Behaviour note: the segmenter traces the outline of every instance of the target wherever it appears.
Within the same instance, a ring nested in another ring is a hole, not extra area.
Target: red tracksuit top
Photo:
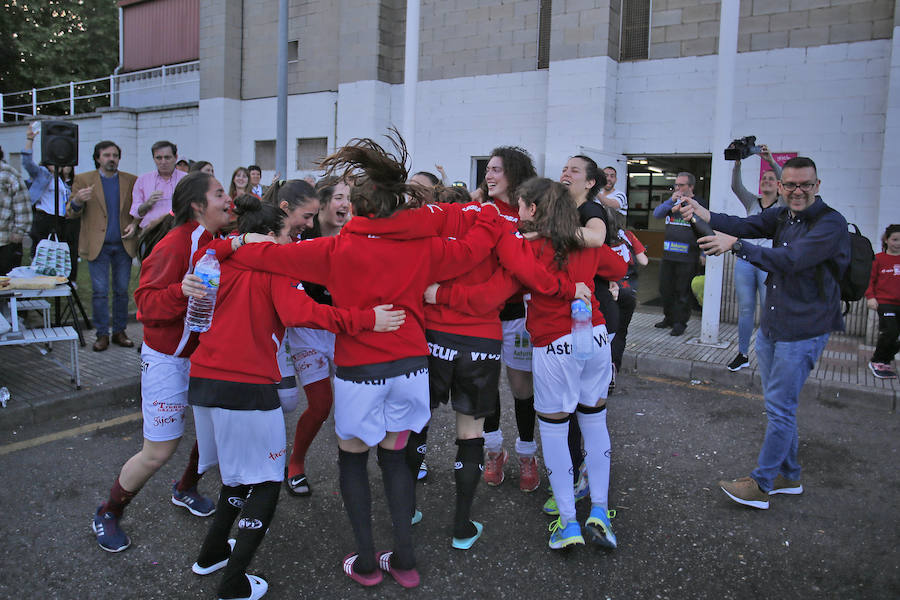
[[[592,325],[606,324],[594,294],[594,275],[610,280],[622,279],[627,271],[627,265],[617,253],[605,245],[599,248],[586,248],[569,253],[564,273],[570,280],[583,282],[592,290]],[[533,290],[528,304],[526,326],[534,347],[545,346],[571,331],[571,298],[546,295]],[[500,270],[486,283],[476,287],[450,286],[438,288],[437,301],[456,306],[459,310],[478,312],[508,296],[511,290],[522,289],[520,283],[504,268]],[[497,248],[501,264],[505,267],[509,265],[515,270],[522,269],[517,263],[528,258],[519,250],[518,245],[502,239]],[[559,272],[553,257],[555,253],[547,240],[540,238],[529,242],[534,254],[532,260],[536,260],[552,271]]]
[[[142,262],[138,287],[134,294],[138,310],[137,317],[144,327],[143,340],[150,348],[164,354],[187,358],[197,346],[197,335],[190,332],[184,321],[188,299],[182,294],[181,284],[183,277],[192,270],[192,258],[213,240],[213,235],[195,221],[190,221],[171,230],[153,249],[151,254]]]
[[[376,316],[371,308],[340,309],[316,303],[306,293],[299,282],[284,276],[249,270],[240,266],[236,261],[226,259],[221,262],[221,276],[211,328],[199,336],[199,345],[191,357],[190,377],[259,384],[277,383],[282,379],[277,362],[276,353],[286,327],[311,327],[355,336],[365,329],[372,330]]]
[[[474,223],[481,209],[481,204],[476,201],[464,204],[430,204],[419,209],[403,211],[393,217],[388,224],[371,224],[380,234],[396,239],[388,230],[402,229],[401,239],[412,239],[437,235],[443,238],[454,238],[464,236]],[[473,337],[501,340],[503,335],[499,312],[508,297],[476,314],[460,311],[446,304],[425,304],[425,328],[430,330]],[[565,298],[574,298],[574,283],[564,274],[553,272],[526,256],[519,264],[522,268],[514,272],[520,278],[525,287],[550,295],[559,295]],[[470,271],[450,280],[438,282],[442,285],[460,285],[469,286],[484,283],[500,268],[495,253],[492,254]],[[521,241],[521,249],[530,256],[531,250]],[[521,288],[518,284],[511,293],[518,293]],[[503,238],[511,237],[504,233]]]
[[[340,367],[371,365],[429,355],[425,340],[423,296],[425,288],[431,283],[459,276],[484,260],[490,252],[501,230],[500,218],[495,210],[482,210],[465,238],[451,241],[435,237],[402,241],[381,237],[372,231],[381,229],[394,218],[372,219],[355,215],[337,236],[308,240],[282,246],[269,243],[247,244],[232,255],[231,260],[253,269],[275,272],[326,286],[331,293],[335,306],[368,308],[380,304],[393,304],[395,309],[405,309],[406,321],[397,331],[387,333],[361,332],[357,335],[337,333],[335,345],[335,363]],[[399,234],[403,229],[395,229],[393,233]]]
[[[865,294],[866,298],[875,298],[879,304],[900,305],[900,255],[891,255],[886,252],[877,253],[873,263],[869,286]]]

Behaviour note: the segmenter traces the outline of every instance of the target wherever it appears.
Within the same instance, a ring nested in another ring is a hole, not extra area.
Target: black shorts
[[[497,393],[501,368],[500,356],[501,350],[501,340],[497,340],[426,330],[426,338],[431,353],[429,357],[429,376],[430,402],[432,410],[452,399],[452,407],[456,412],[478,418],[494,414],[498,397]]]

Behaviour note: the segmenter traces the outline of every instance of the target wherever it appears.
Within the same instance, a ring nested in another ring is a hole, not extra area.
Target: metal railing
[[[143,70],[105,77],[19,91],[0,93],[0,122],[13,122],[30,119],[43,114],[55,116],[80,114],[86,112],[91,112],[99,106],[118,106],[118,99],[123,93],[142,92],[150,90],[195,83],[199,81],[199,60],[171,65],[165,65]],[[178,77],[174,81],[171,77],[196,72],[196,77]],[[123,89],[123,84],[128,84],[127,89]]]

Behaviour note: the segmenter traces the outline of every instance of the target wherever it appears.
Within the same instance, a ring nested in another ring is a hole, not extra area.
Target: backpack
[[[850,261],[842,275],[838,273],[838,267],[831,258],[816,266],[816,274],[820,297],[824,298],[824,287],[822,271],[823,263],[839,284],[841,298],[845,306],[843,315],[848,315],[850,308],[850,302],[858,301],[863,297],[868,287],[875,255],[870,242],[866,237],[862,235],[857,225],[853,223],[848,223],[854,230],[849,232],[850,242]],[[818,215],[808,221],[808,231],[812,229],[821,217],[831,212],[836,212],[833,208],[827,207]],[[778,219],[775,236],[777,238],[783,225],[788,219],[788,210],[784,210]]]

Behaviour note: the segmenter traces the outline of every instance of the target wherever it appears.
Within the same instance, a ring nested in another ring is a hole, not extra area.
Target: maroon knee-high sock
[[[177,490],[183,492],[191,489],[195,487],[202,476],[198,471],[199,454],[197,441],[195,441],[190,454],[188,463],[182,476],[176,486]]]
[[[125,490],[120,484],[118,476],[110,490],[109,498],[101,507],[99,513],[103,514],[107,512],[111,512],[119,518],[121,518],[125,508],[137,494],[139,490],[133,491]]]
[[[308,407],[301,415],[297,421],[291,455],[288,466],[288,477],[293,477],[305,472],[305,457],[312,442],[320,430],[323,423],[327,420],[333,404],[333,394],[330,379],[326,378],[306,385],[304,389],[308,402]]]

